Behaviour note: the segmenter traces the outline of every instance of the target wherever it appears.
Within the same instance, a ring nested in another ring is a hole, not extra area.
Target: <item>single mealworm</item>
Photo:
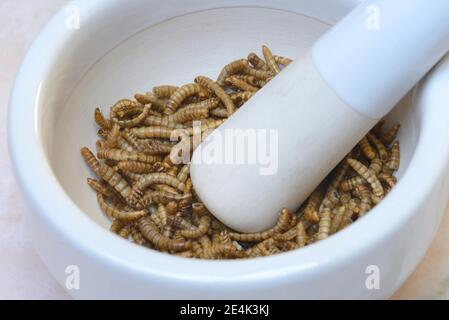
[[[170,139],[172,135],[177,129],[170,128],[162,126],[154,126],[150,127],[147,127],[133,128],[130,130],[136,137],[141,138],[159,138]]]
[[[338,195],[338,191],[337,191],[349,168],[349,165],[346,157],[339,165],[333,174],[333,176],[321,205],[320,210],[325,207],[332,208],[339,203]]]
[[[217,108],[210,111],[210,113],[211,116],[222,118],[228,118],[229,116],[229,114],[225,108]]]
[[[116,234],[118,234],[128,223],[118,220],[114,219],[109,229],[112,232]]]
[[[390,157],[387,162],[386,165],[390,170],[397,171],[400,167],[400,145],[398,141],[394,143],[391,148],[391,153]]]
[[[263,232],[257,233],[249,233],[245,234],[233,232],[229,233],[230,238],[233,240],[245,242],[257,242],[265,240],[271,238],[274,234],[278,233],[282,233],[288,230],[290,226],[291,215],[287,209],[283,209],[281,214],[277,223],[274,227]]]
[[[111,121],[105,118],[99,108],[96,108],[94,112],[94,118],[96,123],[101,129],[106,130],[110,130],[112,126],[111,123]]]
[[[382,185],[374,173],[361,163],[361,162],[354,159],[347,159],[348,163],[353,169],[356,172],[369,183],[373,191],[374,195],[375,195],[380,198],[384,198],[384,191]]]
[[[270,69],[263,59],[261,59],[258,55],[254,53],[250,53],[248,56],[248,60],[255,69],[260,69],[266,71],[271,72]]]
[[[272,72],[258,69],[250,68],[252,67],[247,67],[243,72],[248,75],[250,75],[255,77],[258,79],[266,81],[270,80],[273,76],[273,74]]]
[[[173,240],[164,236],[158,231],[157,227],[153,221],[149,218],[141,218],[137,223],[139,229],[143,236],[157,247],[158,249],[163,250],[175,251],[176,252],[189,250],[191,247],[191,242],[186,241],[182,240]]]
[[[198,95],[204,98],[208,96],[209,94],[205,88],[200,85],[196,83],[191,83],[193,84],[188,84],[183,86],[175,91],[167,102],[166,109],[164,110],[164,114],[169,115],[174,113],[179,107],[184,100],[191,96]]]
[[[359,216],[362,216],[366,214],[372,207],[371,193],[369,189],[366,185],[360,185],[356,187],[357,192],[361,201],[360,205],[360,209]]]
[[[257,89],[261,88],[265,86],[267,82],[262,80],[260,80],[253,76],[243,74],[240,74],[232,76],[243,81],[255,87],[259,87],[255,89]]]
[[[229,114],[232,115],[235,111],[235,106],[232,100],[229,96],[219,85],[209,78],[208,78],[204,76],[199,76],[195,78],[195,82],[206,88],[210,90],[222,101],[226,108]]]
[[[328,237],[330,233],[331,223],[331,209],[329,208],[324,208],[320,213],[320,219],[318,232],[316,236],[318,240],[322,240]]]
[[[341,191],[346,192],[354,190],[356,186],[367,183],[366,182],[366,180],[360,176],[356,176],[348,179],[341,182],[340,187]]]
[[[268,47],[264,45],[262,48],[263,53],[266,62],[271,71],[275,74],[277,74],[281,72],[281,70],[279,66],[276,62],[274,57],[271,51]]]
[[[295,226],[284,233],[280,234],[274,234],[273,239],[275,239],[276,241],[283,242],[290,241],[297,238],[297,229]]]
[[[114,123],[113,123],[112,127],[108,135],[105,145],[106,146],[109,148],[114,148],[118,145],[120,137],[120,127],[118,124]]]
[[[374,134],[370,133],[367,136],[369,141],[375,146],[378,152],[379,156],[382,161],[386,161],[388,158],[388,152],[386,148],[383,144]]]
[[[225,84],[225,80],[230,76],[234,74],[238,73],[242,71],[248,67],[248,61],[245,59],[241,59],[232,62],[225,66],[222,70],[218,78],[217,79],[217,83],[219,86],[223,86]]]
[[[180,190],[180,191],[184,191],[185,187],[185,184],[174,177],[170,175],[165,173],[160,172],[158,173],[152,173],[144,175],[135,185],[133,189],[143,191],[150,186],[156,184],[162,184],[166,185],[171,186]]]
[[[179,172],[177,176],[177,179],[180,181],[185,183],[189,176],[190,172],[190,166],[188,165],[184,165]]]
[[[100,159],[107,159],[117,161],[135,161],[147,163],[154,163],[162,161],[162,157],[156,155],[152,155],[147,152],[131,152],[119,149],[104,149],[98,151],[97,154]]]
[[[239,89],[244,91],[255,92],[256,92],[260,89],[256,87],[255,87],[248,83],[234,76],[232,76],[228,78],[227,77],[226,82],[227,82]]]
[[[317,188],[308,199],[307,204],[304,211],[304,216],[306,220],[315,223],[319,222],[319,216],[318,212],[322,201],[323,199],[323,193],[320,188]]]
[[[273,55],[274,59],[276,62],[277,63],[282,65],[287,66],[293,62],[294,61],[290,59],[282,56],[277,55]]]
[[[133,225],[131,224],[126,224],[120,231],[119,229],[118,235],[123,238],[126,239],[128,239],[130,235],[133,228]]]
[[[161,85],[163,86],[159,86],[153,87],[152,91],[156,96],[166,98],[170,98],[179,88],[180,87],[169,85]]]
[[[399,124],[395,124],[397,125],[392,126],[387,132],[380,134],[379,133],[380,139],[384,144],[388,146],[389,145],[395,140],[399,131],[401,127],[401,125]]]
[[[94,179],[88,178],[87,177],[87,182],[90,187],[95,191],[98,193],[100,193],[105,196],[108,197],[112,198],[117,196],[117,194],[112,190],[109,187],[106,183]]]
[[[162,125],[164,125],[164,123],[168,123],[168,124],[172,123],[179,124],[184,123],[190,121],[205,119],[209,117],[209,108],[207,107],[203,107],[201,108],[184,108],[169,116],[162,118]]]
[[[301,222],[299,222],[296,227],[297,231],[297,236],[296,240],[298,248],[304,247],[306,245],[308,237],[306,232],[304,224]]]
[[[370,144],[367,137],[365,136],[359,143],[360,148],[362,152],[369,160],[374,160],[372,159],[376,158],[376,153]]]
[[[122,99],[115,103],[111,108],[110,115],[110,119],[116,119],[124,117],[128,114],[140,113],[143,109],[144,105],[136,101],[131,100],[127,99]]]
[[[133,191],[126,180],[115,170],[107,165],[103,163],[100,167],[97,173],[99,177],[106,181],[110,185],[125,199],[126,199],[131,195]]]
[[[97,193],[97,199],[100,207],[106,214],[109,218],[114,219],[115,219],[126,222],[130,222],[135,221],[143,217],[149,213],[145,210],[127,212],[129,211],[126,211],[120,210],[116,208],[108,203],[106,201],[101,193]]]
[[[198,226],[198,227],[193,230],[180,230],[180,233],[184,238],[189,239],[196,239],[201,237],[205,235],[209,231],[211,222],[210,218],[207,216],[203,216],[200,218],[200,222]]]
[[[378,158],[376,158],[372,160],[370,164],[369,169],[376,175],[380,174],[382,171],[383,165],[382,161]]]
[[[380,173],[378,176],[379,179],[384,182],[391,188],[392,188],[396,185],[397,181],[397,179],[392,175],[385,173]]]
[[[146,174],[150,173],[154,171],[156,166],[154,164],[146,163],[135,161],[120,161],[117,166],[120,170],[124,171],[128,171],[132,173],[141,174]]]
[[[94,172],[98,174],[100,167],[100,163],[95,156],[88,148],[85,147],[81,149],[81,154],[83,158],[87,164],[92,170]]]
[[[332,219],[330,231],[330,234],[332,234],[336,233],[339,229],[341,225],[344,218],[344,216],[346,212],[346,206],[341,206],[337,209],[336,209],[335,213]]]
[[[192,213],[200,217],[205,216],[203,215],[207,215],[210,213],[209,211],[203,203],[199,202],[196,202],[192,204]]]
[[[145,106],[140,114],[136,117],[129,120],[121,120],[117,118],[112,118],[112,121],[117,124],[121,127],[124,128],[128,128],[137,126],[144,121],[149,114],[149,113],[151,109],[151,104],[147,104],[149,105],[145,105]]]
[[[233,103],[244,103],[246,102],[254,96],[254,94],[253,92],[245,91],[246,92],[242,92],[230,94],[230,98],[235,102]]]
[[[137,227],[134,227],[131,231],[131,236],[134,242],[135,243],[141,246],[147,246],[148,244],[147,240],[144,237]]]
[[[154,111],[157,113],[161,113],[165,110],[166,106],[166,101],[160,99],[153,94],[151,93],[146,93],[144,94],[135,94],[135,96],[134,96],[137,101],[143,105],[151,105],[151,109],[149,113],[154,115]]]

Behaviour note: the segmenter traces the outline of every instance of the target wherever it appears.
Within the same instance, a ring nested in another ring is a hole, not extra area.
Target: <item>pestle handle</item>
[[[327,83],[345,103],[367,116],[374,118],[380,118],[386,115],[406,94],[449,50],[449,0],[369,0],[363,2],[318,40],[313,48],[313,59],[318,70]]]

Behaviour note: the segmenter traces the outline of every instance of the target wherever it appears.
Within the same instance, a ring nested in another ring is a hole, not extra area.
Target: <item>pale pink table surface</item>
[[[22,223],[22,217],[27,209],[20,196],[20,192],[13,175],[7,148],[6,133],[6,115],[10,91],[18,68],[28,47],[51,16],[68,2],[64,0],[0,0],[0,299],[66,299],[70,298],[51,276],[33,249],[31,241],[27,232]],[[449,298],[449,232],[449,215],[447,213],[439,232],[425,258],[414,273],[401,289],[397,292],[394,298],[399,299],[413,299],[420,298],[445,299]]]

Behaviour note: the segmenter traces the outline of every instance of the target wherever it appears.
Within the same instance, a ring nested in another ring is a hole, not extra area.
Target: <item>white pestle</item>
[[[378,0],[364,2],[317,41],[310,51],[299,58],[271,81],[211,135],[194,153],[191,166],[192,182],[199,197],[216,217],[233,229],[243,232],[259,232],[275,225],[282,207],[295,211],[327,175],[377,122],[390,111],[443,56],[449,49],[449,0]],[[247,147],[242,150],[230,137],[234,134],[249,137]],[[244,158],[244,163],[233,161],[232,148]],[[262,153],[270,155],[271,162],[263,161]],[[256,164],[251,164],[251,160],[257,159]]]

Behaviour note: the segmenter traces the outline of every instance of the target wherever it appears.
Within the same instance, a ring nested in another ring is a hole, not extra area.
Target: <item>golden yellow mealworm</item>
[[[369,160],[374,160],[372,159],[376,158],[376,153],[370,144],[367,137],[364,137],[359,143],[360,148],[362,152]]]
[[[360,176],[356,176],[343,181],[342,182],[340,185],[340,187],[341,191],[346,192],[354,190],[356,186],[367,183],[366,182],[366,180]]]
[[[147,104],[149,105],[145,105],[145,106],[140,114],[134,118],[127,120],[121,120],[117,118],[112,118],[112,121],[120,126],[120,127],[125,128],[129,128],[137,126],[143,122],[149,114],[152,104]]]
[[[299,222],[296,227],[297,231],[297,236],[296,241],[298,248],[304,247],[307,243],[308,237],[305,228],[304,224],[301,222]]]
[[[400,146],[399,142],[395,142],[392,146],[391,149],[391,153],[390,157],[387,162],[386,166],[391,170],[396,171],[400,168]]]
[[[388,153],[387,149],[384,145],[374,134],[370,133],[367,136],[369,141],[374,145],[377,150],[378,153],[380,158],[382,161],[386,161],[388,158]]]
[[[319,227],[317,235],[317,240],[322,240],[328,237],[330,233],[331,223],[331,209],[329,208],[324,208],[320,213],[320,218]]]
[[[141,138],[159,138],[170,139],[172,135],[177,129],[170,128],[162,126],[154,126],[150,127],[147,127],[133,128],[130,130],[136,137]]]
[[[162,161],[162,157],[156,155],[152,155],[147,152],[131,152],[119,149],[105,149],[98,151],[97,155],[101,159],[107,159],[117,161],[135,161],[147,163],[154,163]]]
[[[320,188],[317,188],[308,199],[307,202],[307,206],[305,207],[304,214],[304,218],[308,221],[315,223],[319,222],[319,216],[318,212],[322,201],[323,199],[323,193]]]
[[[174,113],[179,107],[183,101],[192,96],[197,95],[204,98],[208,96],[209,94],[205,88],[201,85],[196,83],[191,83],[193,84],[188,84],[181,87],[174,92],[168,101],[165,109],[163,114],[169,115]]]
[[[232,76],[243,81],[255,87],[257,87],[256,90],[265,86],[267,82],[256,78],[256,77],[244,74],[241,74]]]
[[[271,72],[270,69],[263,59],[261,59],[258,55],[254,53],[250,53],[248,56],[248,60],[255,69],[260,69],[266,71]]]
[[[401,125],[399,124],[395,124],[397,125],[392,126],[388,131],[379,135],[381,140],[384,144],[388,146],[389,145],[395,140],[399,131],[401,127]]]
[[[371,161],[369,168],[375,175],[377,175],[382,172],[383,165],[382,161],[378,158],[376,158]]]
[[[96,123],[101,129],[106,130],[110,130],[111,128],[111,121],[105,118],[99,108],[96,108],[94,112],[94,118]]]
[[[356,172],[369,183],[373,191],[374,195],[375,195],[380,198],[384,198],[384,191],[382,186],[380,182],[374,173],[361,163],[361,162],[354,159],[347,159],[348,163],[353,169]]]
[[[88,148],[85,147],[81,149],[81,154],[83,158],[87,164],[92,170],[93,172],[98,173],[100,168],[100,163],[95,156]]]
[[[235,106],[232,100],[229,96],[219,85],[209,78],[208,78],[204,76],[199,76],[195,78],[195,82],[206,88],[210,90],[222,101],[226,108],[229,114],[232,115],[235,111]]]
[[[332,234],[336,233],[339,229],[341,225],[344,218],[344,216],[346,212],[346,206],[341,206],[337,209],[336,210],[334,215],[332,218],[331,226],[330,230],[330,234]]]
[[[397,181],[397,179],[392,175],[385,173],[380,173],[378,176],[379,179],[384,182],[391,188],[392,188],[396,185]]]
[[[179,88],[180,87],[169,85],[161,85],[163,86],[159,86],[153,87],[152,91],[156,96],[166,98],[170,98]]]
[[[260,80],[268,81],[273,77],[273,73],[272,72],[259,69],[255,69],[250,67],[247,67],[244,71],[244,73],[248,75],[253,76]]]
[[[115,219],[126,222],[130,222],[135,221],[143,217],[149,213],[146,210],[134,211],[129,212],[118,209],[111,205],[112,204],[107,203],[104,197],[101,193],[97,193],[97,199],[100,207],[106,214],[109,218],[114,219]]]
[[[120,170],[124,171],[128,171],[132,173],[141,174],[147,174],[157,170],[156,169],[157,165],[155,164],[146,163],[142,162],[134,161],[120,161],[117,166]]]
[[[273,55],[274,59],[276,62],[277,63],[282,65],[287,66],[293,62],[294,61],[290,59],[282,56],[277,55]]]
[[[228,83],[243,91],[256,92],[260,89],[256,87],[255,87],[248,83],[234,76],[232,76],[226,79],[227,84]]]
[[[182,240],[173,240],[162,235],[157,228],[153,221],[149,218],[141,218],[137,223],[139,229],[143,236],[152,243],[160,250],[168,250],[177,252],[180,251],[185,251],[191,249],[191,242],[186,241]]]
[[[205,235],[209,231],[211,222],[210,218],[208,216],[204,216],[200,218],[200,222],[198,226],[193,230],[180,230],[180,235],[187,239],[196,239],[201,237]]]
[[[268,47],[264,45],[262,48],[263,53],[266,62],[271,71],[275,74],[277,74],[281,72],[281,70],[274,57],[271,51]]]
[[[369,189],[366,185],[360,185],[356,187],[357,192],[361,201],[360,205],[360,209],[359,216],[362,216],[366,214],[372,207],[371,193]]]
[[[151,93],[146,93],[144,94],[135,94],[135,96],[134,96],[137,101],[143,105],[151,105],[151,109],[149,113],[154,115],[156,112],[156,115],[163,112],[165,110],[167,102],[161,99],[160,99],[153,94]]]
[[[227,118],[230,116],[225,108],[217,108],[210,111],[210,115],[215,117],[222,118]]]
[[[217,79],[217,83],[219,86],[223,86],[227,78],[232,75],[238,73],[242,71],[248,67],[248,61],[245,59],[240,59],[230,63],[223,68],[218,78]]]
[[[114,123],[113,123],[112,127],[109,133],[106,141],[105,146],[109,148],[114,148],[118,145],[120,137],[120,127],[118,124]]]

